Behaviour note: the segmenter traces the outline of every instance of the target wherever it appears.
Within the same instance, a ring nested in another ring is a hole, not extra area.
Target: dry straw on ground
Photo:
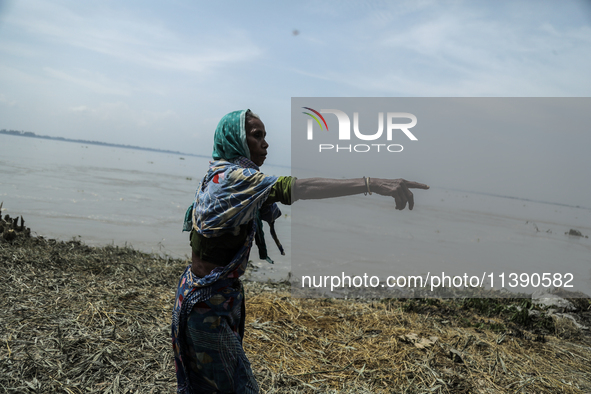
[[[591,392],[591,350],[588,332],[558,323],[543,314],[531,317],[527,312],[532,306],[523,300],[348,300],[291,298],[287,284],[265,284],[249,282],[247,288],[247,327],[244,345],[264,393],[391,393],[580,393]],[[171,310],[176,282],[187,262],[141,253],[130,248],[106,247],[93,249],[76,240],[65,242],[27,237],[24,230],[13,239],[0,242],[0,393],[171,393],[175,391],[175,379],[169,335]],[[577,319],[588,318],[589,299],[579,300]]]
[[[429,392],[470,393],[534,392],[578,393],[591,391],[591,350],[588,339],[566,340],[542,334],[543,326],[528,332],[508,320],[516,313],[507,314],[506,319],[477,315],[467,301],[416,300],[356,301],[325,299],[295,299],[280,293],[274,299],[266,292],[249,298],[248,314],[252,317],[246,348],[263,384],[270,392],[298,392],[305,387],[311,392],[394,392],[417,393]]]

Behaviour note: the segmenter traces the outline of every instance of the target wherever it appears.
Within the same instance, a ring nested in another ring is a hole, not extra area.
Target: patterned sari
[[[231,232],[237,227],[252,222],[252,226],[243,245],[229,264],[215,268],[211,273],[201,279],[193,275],[189,266],[180,278],[176,293],[172,324],[172,337],[178,387],[177,393],[258,393],[259,389],[242,346],[244,330],[244,293],[239,278],[246,269],[251,246],[257,230],[257,216],[271,223],[282,214],[275,204],[262,207],[278,177],[263,175],[254,163],[242,156],[228,161],[220,160],[212,162],[208,172],[197,190],[195,201],[186,221],[186,228],[190,226],[205,237],[212,237]]]

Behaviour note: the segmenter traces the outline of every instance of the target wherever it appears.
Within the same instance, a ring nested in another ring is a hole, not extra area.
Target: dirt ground
[[[591,393],[591,336],[585,327],[591,327],[591,301],[587,298],[570,299],[577,309],[567,316],[538,307],[529,299],[464,298],[460,299],[376,299],[372,300],[304,299],[291,297],[289,283],[247,282],[247,325],[244,345],[263,393]],[[89,247],[79,240],[63,241],[31,237],[25,227],[2,219],[0,244],[0,393],[173,393],[176,387],[170,337],[170,318],[176,283],[188,262],[139,252],[130,248],[112,247]]]

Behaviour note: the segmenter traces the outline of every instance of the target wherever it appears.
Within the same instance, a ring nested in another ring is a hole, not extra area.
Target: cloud
[[[79,105],[81,106],[71,107],[69,109],[70,111],[75,112],[85,112],[89,110],[89,107],[84,105]]]
[[[102,75],[85,71],[81,72],[86,75],[86,77],[74,76],[74,75],[47,67],[46,66],[43,70],[51,77],[77,85],[97,93],[101,94],[122,95],[127,96],[131,95],[129,89],[124,89],[106,77]]]
[[[127,103],[118,102],[112,103],[105,103],[95,106],[80,105],[70,107],[68,111],[93,119],[91,120],[112,124],[116,124],[121,128],[131,125],[134,127],[145,128],[151,127],[163,121],[176,120],[177,114],[171,110],[159,111],[139,110],[131,108]]]
[[[135,19],[128,15],[118,15],[115,10],[106,14],[102,13],[92,14],[91,10],[85,10],[86,16],[81,11],[77,13],[70,7],[44,2],[31,1],[26,3],[14,17],[9,20],[13,28],[26,32],[32,39],[48,42],[54,45],[63,45],[98,53],[128,63],[163,70],[195,72],[211,72],[223,65],[244,62],[261,53],[261,49],[249,41],[247,32],[237,29],[224,29],[217,35],[206,40],[199,40],[194,37],[187,39],[176,32],[168,29],[158,20]]]
[[[3,94],[0,94],[0,104],[10,107],[11,107],[17,104],[17,102],[8,98]]]
[[[21,44],[16,42],[8,42],[4,39],[4,40],[0,41],[0,52],[13,56],[23,57],[27,57],[29,58],[34,57],[39,54],[34,48],[30,47],[25,47]]]
[[[427,8],[420,4],[416,10],[405,2],[372,10],[362,15],[357,22],[343,24],[331,35],[331,51],[343,54],[318,66],[314,64],[285,67],[300,74],[354,88],[350,94],[367,95],[450,96],[586,96],[591,86],[587,69],[591,61],[591,27],[582,22],[565,21],[555,16],[558,5],[551,4],[538,14],[532,14],[528,3],[511,4],[493,14],[483,3],[455,3],[435,4]],[[311,58],[321,55],[324,49],[316,49]]]

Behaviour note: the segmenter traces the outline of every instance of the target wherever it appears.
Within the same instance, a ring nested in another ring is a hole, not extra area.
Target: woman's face
[[[261,166],[264,162],[266,158],[268,145],[266,141],[265,142],[266,132],[265,127],[261,120],[256,118],[249,118],[245,125],[246,131],[246,138],[250,153],[251,159],[257,166]]]

